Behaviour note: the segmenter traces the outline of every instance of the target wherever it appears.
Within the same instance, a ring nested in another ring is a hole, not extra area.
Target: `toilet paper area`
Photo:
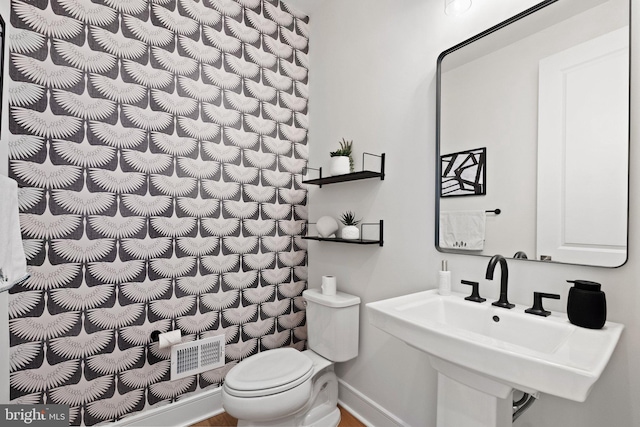
[[[335,276],[331,276],[327,275],[326,276],[322,276],[322,284],[321,286],[322,294],[327,295],[336,295],[337,289],[337,281]]]
[[[174,345],[182,343],[182,336],[180,330],[176,330],[162,333],[158,336],[159,346],[160,349],[169,348]]]

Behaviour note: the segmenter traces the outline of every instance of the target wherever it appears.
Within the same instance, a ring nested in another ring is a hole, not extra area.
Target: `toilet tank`
[[[349,360],[357,356],[358,352],[359,328],[359,313],[360,297],[338,292],[334,295],[325,295],[318,289],[308,289],[302,293],[307,303],[306,312],[308,348],[312,350],[325,358],[335,362],[341,362]]]

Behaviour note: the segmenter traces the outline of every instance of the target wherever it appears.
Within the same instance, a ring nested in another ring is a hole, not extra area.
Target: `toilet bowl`
[[[239,427],[313,426],[318,427],[336,427],[340,420],[340,412],[337,406],[338,384],[334,369],[334,362],[342,362],[357,356],[358,342],[359,298],[339,292],[332,296],[322,295],[318,290],[307,290],[302,293],[307,303],[308,350],[301,352],[291,347],[264,351],[245,359],[229,371],[223,384],[222,401],[225,411],[237,419]]]

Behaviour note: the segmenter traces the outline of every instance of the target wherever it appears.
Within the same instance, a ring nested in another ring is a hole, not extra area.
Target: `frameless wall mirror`
[[[623,265],[627,258],[629,135],[629,40],[630,0],[548,0],[442,53],[438,59],[437,82],[437,156],[436,245],[440,251],[477,255],[494,255],[550,262],[611,267]]]

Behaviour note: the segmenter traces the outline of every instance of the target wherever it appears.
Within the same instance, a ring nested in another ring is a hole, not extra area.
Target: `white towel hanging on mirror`
[[[483,209],[476,211],[444,211],[440,213],[439,246],[442,248],[464,250],[477,251],[483,250],[485,238],[486,212]]]

